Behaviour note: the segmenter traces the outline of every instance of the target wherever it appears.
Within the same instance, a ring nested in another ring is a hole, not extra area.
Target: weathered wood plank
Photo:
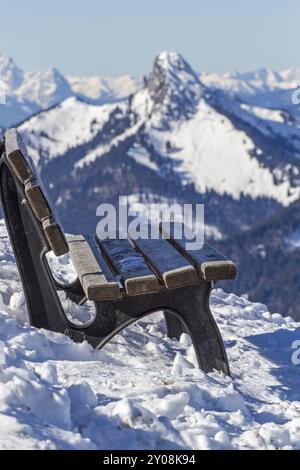
[[[195,268],[185,259],[178,252],[170,243],[164,239],[141,239],[135,240],[129,229],[129,236],[133,243],[145,258],[159,278],[169,289],[181,287],[196,283],[197,279],[197,274]],[[150,225],[148,228],[148,232],[150,235]]]
[[[161,229],[162,233],[182,254],[185,257],[194,265],[198,272],[205,280],[209,281],[226,280],[235,279],[237,275],[237,268],[235,263],[229,260],[222,254],[205,241],[202,248],[194,250],[187,250],[186,246],[196,240],[196,236],[186,225],[185,227],[180,223],[170,223],[170,231],[165,225],[161,225]],[[173,236],[176,232],[178,234],[182,233],[182,237],[177,239]]]
[[[104,240],[97,240],[101,248],[104,252],[117,273],[122,277],[126,291],[129,296],[139,295],[147,293],[159,292],[159,282],[157,278],[147,265],[142,255],[135,250],[127,239],[106,239]]]
[[[229,260],[224,261],[214,261],[206,262],[202,263],[201,267],[201,271],[204,279],[208,281],[227,280],[232,280],[236,279],[237,275],[237,267],[235,263]]]
[[[63,232],[58,222],[53,217],[49,217],[51,218],[44,219],[42,223],[44,233],[48,242],[50,247],[53,251],[56,256],[61,256],[69,252],[69,247]]]
[[[19,134],[15,128],[5,131],[5,143],[6,155],[10,165],[15,174],[22,183],[24,184],[35,176],[35,171],[31,162],[28,156],[26,147],[21,138]]]
[[[40,185],[40,184],[37,180],[33,180],[25,183],[25,192],[26,196],[35,215],[40,221],[51,216],[52,212],[51,206],[45,194],[44,189]]]
[[[67,237],[70,251],[70,256],[84,291],[89,300],[98,301],[111,300],[120,298],[121,294],[118,284],[97,247],[93,245],[93,241],[81,235],[71,235]]]

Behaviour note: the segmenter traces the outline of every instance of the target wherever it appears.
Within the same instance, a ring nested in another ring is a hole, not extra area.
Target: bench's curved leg
[[[164,316],[166,324],[167,332],[167,336],[171,339],[176,338],[174,339],[180,340],[180,338],[183,333],[187,333],[187,331],[184,324],[180,319],[180,318],[173,314],[167,311],[164,311]]]
[[[207,372],[215,370],[221,371],[227,375],[230,375],[229,365],[225,348],[219,329],[211,313],[209,305],[209,291],[206,296],[200,295],[189,296],[189,302],[184,309],[182,307],[179,314],[185,326],[187,331],[191,337],[199,366],[203,370]]]
[[[183,289],[180,297],[183,301],[177,303],[177,312],[171,310],[165,312],[171,320],[171,326],[178,329],[173,332],[181,333],[187,332],[191,337],[200,369],[209,372],[215,370],[221,371],[227,375],[230,375],[229,365],[226,352],[221,334],[210,310],[209,303],[209,297],[211,290],[210,283],[202,281],[200,285],[202,289]],[[172,314],[176,313],[177,318],[175,320],[171,318]]]
[[[75,340],[87,340],[94,348],[101,348],[111,339],[132,323],[159,310],[163,310],[167,316],[167,321],[171,320],[171,328],[178,328],[174,333],[181,333],[184,325],[184,331],[190,335],[194,346],[199,367],[206,372],[217,370],[229,375],[230,373],[227,357],[222,338],[217,325],[212,315],[209,307],[210,283],[201,280],[196,286],[191,286],[171,291],[165,289],[158,294],[141,296],[136,298],[124,297],[121,301],[111,302],[96,302],[97,315],[93,324],[85,328],[74,328],[68,334]]]

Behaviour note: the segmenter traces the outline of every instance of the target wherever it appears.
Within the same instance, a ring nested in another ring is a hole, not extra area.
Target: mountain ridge
[[[9,98],[9,105],[12,109],[5,114],[0,107],[0,127],[11,126],[31,116],[39,110],[46,109],[70,96],[77,96],[97,104],[102,104],[120,101],[133,94],[142,87],[143,77],[134,78],[131,74],[115,77],[97,75],[87,76],[80,76],[64,75],[53,66],[44,71],[24,71],[16,64],[12,58],[0,54],[0,78],[8,87],[7,94]],[[291,103],[285,100],[286,94],[282,97],[282,92],[288,90],[292,91],[298,85],[300,78],[300,68],[291,68],[278,71],[266,68],[262,68],[253,71],[245,72],[210,73],[206,72],[196,73],[201,83],[210,88],[217,88],[238,97],[242,97],[253,104],[265,104],[269,95],[269,106],[275,106],[270,97],[270,91],[277,92],[276,100],[282,100],[284,106],[290,107]],[[48,86],[49,90],[41,96],[38,91]],[[177,53],[162,52],[166,55]]]

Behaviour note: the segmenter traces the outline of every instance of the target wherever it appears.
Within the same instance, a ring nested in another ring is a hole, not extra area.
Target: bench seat
[[[100,251],[93,241],[92,237],[85,237],[82,235],[71,235],[67,237],[71,259],[86,296],[88,300],[98,301],[105,300],[119,299],[121,295],[118,283],[103,257],[102,256]]]
[[[237,268],[235,263],[229,260],[217,250],[205,241],[203,245],[200,249],[188,250],[186,248],[187,244],[196,240],[196,236],[189,227],[177,222],[178,223],[171,223],[167,228],[165,223],[161,225],[161,231],[164,236],[169,239],[171,244],[179,250],[191,263],[196,269],[199,275],[206,281],[211,281],[232,280],[236,278],[237,274]],[[180,233],[183,235],[179,238],[175,238],[175,233]]]
[[[200,277],[208,281],[218,280],[233,279],[236,274],[235,264],[227,260],[217,251],[207,244],[200,250],[193,252],[187,252],[183,248],[179,251],[172,244],[172,239],[168,240],[161,238],[157,240],[133,240],[129,234],[129,240],[120,238],[100,240],[96,238],[80,236],[67,236],[71,258],[88,300],[106,300],[119,297],[125,294],[132,296],[155,293],[159,291],[160,287],[164,287],[170,290],[196,284]],[[107,279],[102,278],[105,270]]]
[[[126,294],[130,296],[148,293],[154,293],[159,291],[159,281],[147,264],[143,256],[135,250],[129,240],[120,238],[114,239],[109,239],[101,240],[97,238],[99,249],[102,249],[110,263],[114,271],[120,278],[125,290]]]

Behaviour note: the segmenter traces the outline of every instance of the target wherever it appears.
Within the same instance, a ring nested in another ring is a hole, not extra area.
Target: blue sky
[[[83,75],[88,74],[117,75],[129,73],[136,76],[148,73],[155,55],[162,50],[180,51],[197,71],[215,71],[248,70],[264,66],[275,68],[300,66],[300,34],[299,30],[300,0],[184,0],[50,0],[0,0],[1,11],[0,52],[12,56],[22,68],[34,70],[55,66],[65,73]]]

